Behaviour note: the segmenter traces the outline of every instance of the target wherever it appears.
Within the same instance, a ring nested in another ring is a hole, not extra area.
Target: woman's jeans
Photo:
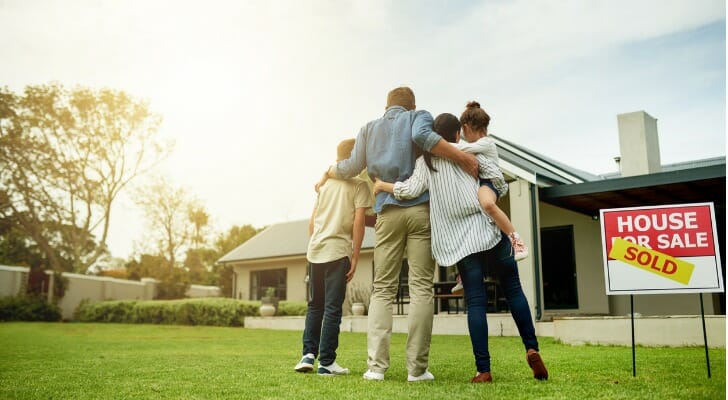
[[[346,291],[346,274],[350,268],[350,261],[348,256],[331,262],[322,264],[309,263],[308,268],[309,281],[308,286],[308,305],[303,336],[303,355],[311,353],[315,356],[320,354],[319,359],[320,365],[328,366],[335,361],[342,314],[342,306]]]
[[[526,350],[531,349],[538,350],[538,344],[529,306],[522,289],[518,273],[517,264],[513,256],[511,243],[505,234],[501,234],[501,240],[495,247],[489,250],[469,255],[458,262],[457,267],[464,287],[467,310],[468,327],[478,373],[490,371],[490,357],[488,347],[488,329],[486,316],[487,306],[487,294],[484,282],[486,272],[497,278],[501,290],[504,294],[512,316],[516,324]]]

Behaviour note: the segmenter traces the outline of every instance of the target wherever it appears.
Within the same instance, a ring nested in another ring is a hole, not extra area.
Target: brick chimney
[[[661,167],[659,145],[657,129],[657,120],[642,110],[637,112],[618,114],[618,122],[620,153],[619,162],[620,170],[622,177],[656,173],[661,171]]]

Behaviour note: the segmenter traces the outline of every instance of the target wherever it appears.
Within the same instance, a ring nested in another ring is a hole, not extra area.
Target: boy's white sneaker
[[[350,372],[348,368],[343,368],[334,361],[333,363],[327,366],[323,366],[319,361],[319,366],[317,372],[319,375],[326,376],[347,375]]]
[[[421,375],[416,377],[408,374],[408,382],[417,382],[428,381],[432,381],[435,379],[434,375],[427,370]]]
[[[384,379],[384,374],[371,371],[372,370],[367,370],[363,375],[364,380],[368,380],[383,381]]]
[[[307,353],[309,354],[304,355],[297,365],[293,369],[298,372],[303,372],[303,373],[312,371],[314,367],[313,363],[315,362],[315,356],[311,353]]]

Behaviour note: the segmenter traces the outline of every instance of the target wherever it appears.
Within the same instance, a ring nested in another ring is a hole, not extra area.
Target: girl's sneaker
[[[457,295],[462,295],[464,292],[464,288],[462,284],[462,282],[459,275],[457,275],[456,280],[456,285],[451,289],[451,293]]]
[[[515,260],[518,261],[522,260],[528,257],[528,249],[524,242],[520,238],[517,232],[513,232],[508,236],[511,241]]]

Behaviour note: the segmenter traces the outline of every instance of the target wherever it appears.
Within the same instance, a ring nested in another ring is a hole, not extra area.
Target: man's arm
[[[365,213],[367,209],[362,207],[356,209],[354,218],[352,236],[353,251],[352,254],[350,270],[346,273],[346,278],[347,284],[353,278],[357,267],[360,251],[363,240],[365,229]]]
[[[441,139],[430,151],[432,154],[449,159],[454,162],[467,173],[472,176],[477,178],[479,169],[478,162],[474,155],[459,150],[443,139]]]
[[[470,175],[477,178],[478,174],[478,162],[473,155],[461,151],[451,145],[431,129],[433,121],[430,113],[426,111],[420,111],[415,114],[412,129],[412,137],[414,142],[424,150],[428,151],[435,155],[449,159],[454,162],[461,168]]]

